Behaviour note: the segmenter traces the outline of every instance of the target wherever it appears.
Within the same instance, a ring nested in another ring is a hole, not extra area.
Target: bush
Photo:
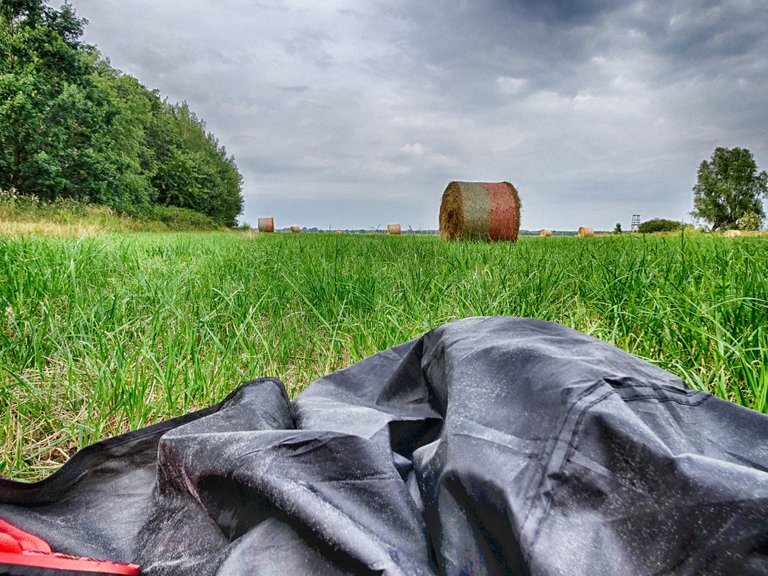
[[[155,205],[144,211],[142,217],[147,220],[158,221],[166,225],[168,229],[176,231],[189,230],[216,230],[222,227],[208,216],[190,209],[177,207]]]
[[[19,214],[36,213],[41,203],[39,198],[34,195],[21,195],[13,188],[9,190],[4,190],[0,189],[0,218],[7,219],[13,219]]]
[[[666,232],[678,231],[682,229],[682,224],[683,223],[667,219],[658,218],[644,222],[639,225],[639,232],[643,233]]]
[[[58,198],[52,201],[42,200],[33,195],[22,195],[13,190],[6,191],[0,190],[0,222],[39,222],[60,225],[92,225],[104,230],[142,231],[156,231],[219,230],[223,227],[207,215],[185,208],[166,206],[144,206],[122,213],[116,211],[105,205],[91,204],[86,201],[72,198]]]
[[[748,231],[755,231],[759,230],[762,224],[763,218],[758,214],[754,212],[748,211],[742,217],[738,219],[737,226],[739,230]]]

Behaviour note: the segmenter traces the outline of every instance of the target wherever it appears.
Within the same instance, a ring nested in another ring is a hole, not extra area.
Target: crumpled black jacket
[[[264,377],[242,386],[217,406],[92,445],[77,454],[53,476],[32,485],[0,480],[0,517],[48,540],[57,551],[139,564],[146,575],[405,574],[660,575],[664,574],[748,576],[768,573],[768,417],[687,387],[680,379],[611,346],[564,327],[538,320],[495,317],[459,320],[316,381],[290,403],[281,381]]]

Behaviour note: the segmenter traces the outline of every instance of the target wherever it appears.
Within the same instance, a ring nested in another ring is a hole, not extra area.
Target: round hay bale
[[[578,236],[581,237],[590,237],[594,236],[594,232],[593,228],[589,227],[579,227],[578,232]]]
[[[271,217],[266,217],[264,218],[258,218],[258,228],[259,232],[266,232],[270,233],[274,232],[274,219]]]
[[[520,225],[520,201],[517,191],[510,182],[493,183],[461,182],[454,181],[449,184],[443,193],[439,218],[441,238],[445,240],[468,239],[498,240],[517,241]]]
[[[552,236],[552,232],[548,229],[542,229],[540,232],[539,236],[544,237],[548,237]]]
[[[387,234],[390,235],[400,235],[401,233],[401,228],[400,224],[391,224],[387,225]]]
[[[293,233],[299,233],[301,230],[299,226],[294,225],[290,227],[290,232]]]
[[[727,230],[723,232],[723,237],[733,238],[741,236],[742,234],[740,230],[734,230],[736,229],[732,230]]]
[[[342,234],[342,230],[335,230],[335,234]]]

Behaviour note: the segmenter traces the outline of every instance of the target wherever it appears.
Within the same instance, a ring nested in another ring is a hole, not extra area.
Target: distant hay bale
[[[335,234],[342,234],[342,230],[335,230]]]
[[[489,183],[452,181],[443,193],[439,217],[441,239],[447,240],[471,239],[516,241],[519,233],[520,223],[520,200],[516,188],[509,182]]]
[[[589,227],[579,227],[578,232],[578,236],[581,237],[590,237],[594,236],[594,232],[593,228]]]
[[[387,225],[387,234],[390,235],[400,235],[401,233],[401,228],[400,224],[391,224]]]
[[[298,226],[295,225],[290,227],[290,232],[293,233],[299,233],[301,230],[299,226]]]
[[[552,236],[552,232],[548,229],[542,229],[539,234],[539,236],[544,237],[548,237]]]
[[[739,230],[731,229],[733,230],[727,230],[723,232],[723,236],[729,238],[733,238],[738,237],[742,235],[741,231]]]
[[[274,221],[273,217],[266,217],[264,218],[258,218],[258,228],[259,232],[265,232],[270,233],[274,232]]]

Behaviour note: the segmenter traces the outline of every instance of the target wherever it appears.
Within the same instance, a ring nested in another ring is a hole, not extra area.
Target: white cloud
[[[402,147],[402,151],[410,155],[417,157],[421,157],[425,155],[425,150],[421,143],[417,143],[413,144],[407,144]]]
[[[526,88],[528,81],[524,78],[504,76],[499,76],[496,80],[497,85],[502,93],[508,95],[516,95],[521,93]]]

